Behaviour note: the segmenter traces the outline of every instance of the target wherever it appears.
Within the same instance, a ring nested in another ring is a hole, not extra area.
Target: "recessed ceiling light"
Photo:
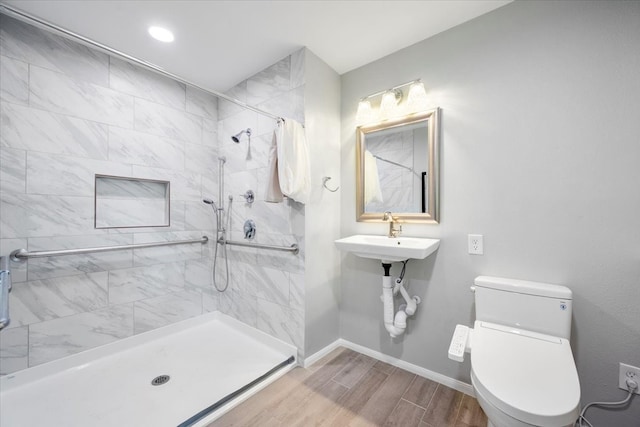
[[[172,32],[165,28],[155,26],[151,26],[148,30],[149,34],[155,39],[164,42],[168,43],[174,41],[174,36]]]

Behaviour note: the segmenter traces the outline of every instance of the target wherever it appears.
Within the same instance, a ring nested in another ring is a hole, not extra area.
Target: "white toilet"
[[[451,359],[462,361],[464,351],[471,354],[471,379],[478,402],[489,419],[488,427],[518,427],[533,426],[556,427],[572,426],[579,414],[580,389],[577,372],[569,342],[572,310],[572,292],[567,287],[519,280],[481,276],[476,278],[474,285],[476,318],[473,330],[458,324],[449,353]]]

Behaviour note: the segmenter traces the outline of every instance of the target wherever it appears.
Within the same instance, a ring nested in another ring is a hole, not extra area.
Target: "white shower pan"
[[[48,425],[70,427],[155,426],[204,426],[295,366],[296,348],[218,312],[213,312],[28,369],[0,378],[0,426],[13,427]],[[250,390],[205,415],[203,411],[270,371],[276,371]]]

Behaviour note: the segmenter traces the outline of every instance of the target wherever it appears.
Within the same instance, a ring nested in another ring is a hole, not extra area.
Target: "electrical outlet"
[[[483,235],[475,234],[468,234],[468,253],[476,255],[483,255]]]
[[[635,394],[640,394],[640,368],[629,365],[620,362],[619,375],[619,388],[626,390],[629,390],[628,386],[626,383],[627,380],[632,380],[637,384],[637,388],[635,390]]]

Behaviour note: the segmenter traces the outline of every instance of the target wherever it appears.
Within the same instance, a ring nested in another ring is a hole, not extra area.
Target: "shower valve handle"
[[[252,204],[253,203],[255,199],[255,195],[253,191],[251,190],[247,190],[244,194],[240,194],[240,196],[244,197],[246,203]]]

